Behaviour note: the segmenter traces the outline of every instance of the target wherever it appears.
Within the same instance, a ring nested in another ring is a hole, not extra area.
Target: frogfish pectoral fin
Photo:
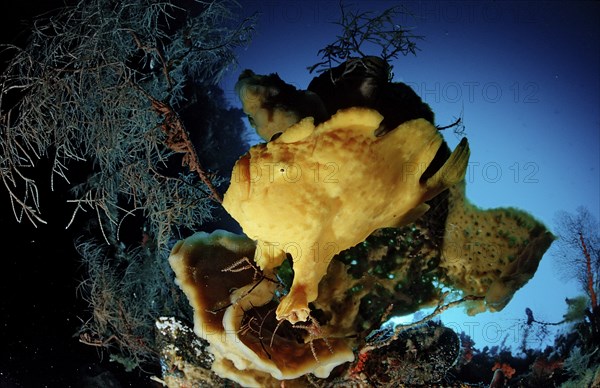
[[[276,315],[277,320],[286,320],[293,324],[306,321],[309,317],[310,311],[308,307],[308,303],[306,290],[306,286],[302,284],[295,284],[290,291],[288,295],[284,296],[277,308]]]

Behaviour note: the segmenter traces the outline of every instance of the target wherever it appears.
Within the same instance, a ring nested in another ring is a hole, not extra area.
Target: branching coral
[[[400,6],[392,7],[376,15],[369,11],[363,12],[348,10],[340,3],[341,16],[340,21],[336,23],[342,27],[342,32],[333,43],[327,45],[318,52],[323,60],[308,68],[311,73],[315,71],[319,72],[331,69],[334,65],[344,62],[354,55],[366,56],[366,52],[374,47],[379,48],[380,52],[379,56],[386,61],[396,58],[401,54],[406,56],[410,53],[415,54],[417,49],[416,41],[424,37],[416,35],[409,29],[401,27],[395,19],[400,15],[409,15],[408,11]]]
[[[111,0],[82,0],[37,19],[31,27],[29,42],[24,48],[3,45],[3,53],[11,55],[0,77],[0,180],[8,193],[17,220],[28,219],[34,224],[47,221],[42,214],[44,195],[47,191],[64,191],[73,212],[70,224],[84,224],[81,230],[89,241],[80,240],[83,265],[89,271],[81,288],[90,308],[91,320],[86,320],[81,334],[87,343],[100,345],[130,358],[134,363],[157,359],[153,347],[153,324],[158,311],[177,311],[171,290],[175,290],[166,261],[171,241],[180,238],[180,230],[194,230],[211,218],[217,195],[215,188],[222,180],[202,167],[188,136],[186,127],[180,117],[184,106],[193,102],[188,93],[191,85],[213,85],[235,60],[234,48],[248,41],[253,26],[252,19],[237,20],[234,1],[186,1],[187,10],[177,1],[134,0],[115,2]],[[201,107],[200,111],[214,120],[197,131],[207,134],[218,121],[214,118],[224,107],[211,110]],[[51,182],[47,189],[40,182]],[[96,245],[97,236],[105,241]],[[238,129],[244,124],[237,118]],[[53,226],[58,231],[66,225]]]

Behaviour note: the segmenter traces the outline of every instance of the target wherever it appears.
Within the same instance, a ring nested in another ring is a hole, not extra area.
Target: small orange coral
[[[547,378],[551,378],[555,371],[555,370],[559,369],[563,367],[563,361],[559,359],[555,360],[549,360],[542,356],[536,359],[531,367],[533,372],[534,376],[538,377]]]
[[[358,355],[358,359],[354,367],[350,369],[349,374],[350,376],[355,377],[359,376],[362,372],[364,368],[365,364],[369,357],[369,353],[368,352],[366,353],[361,353]]]
[[[515,374],[516,370],[509,365],[510,364],[496,362],[494,366],[492,367],[492,371],[494,371],[498,369],[501,369],[504,375],[507,379],[510,379]]]

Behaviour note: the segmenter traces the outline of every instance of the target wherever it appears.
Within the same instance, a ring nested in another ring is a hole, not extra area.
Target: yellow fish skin
[[[326,273],[331,260],[336,254],[361,242],[376,229],[405,225],[420,217],[428,208],[426,202],[451,186],[463,180],[469,157],[468,142],[464,138],[440,169],[427,179],[421,179],[423,174],[444,142],[443,137],[431,123],[424,119],[410,120],[380,138],[374,134],[383,118],[376,110],[354,107],[339,111],[328,120],[315,127],[311,118],[305,118],[271,142],[254,146],[235,165],[230,186],[224,196],[223,206],[238,222],[247,236],[258,242],[254,260],[262,270],[269,272],[282,263],[287,253],[292,256],[294,277],[289,293],[282,298],[276,312],[277,320],[285,319],[293,323],[307,320],[310,312],[308,305],[318,297],[318,283]]]

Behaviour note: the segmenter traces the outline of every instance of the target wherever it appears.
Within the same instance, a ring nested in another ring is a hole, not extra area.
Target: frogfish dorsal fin
[[[452,153],[448,159],[439,170],[424,182],[427,189],[427,192],[424,201],[430,200],[446,189],[454,185],[463,180],[467,169],[470,152],[469,145],[467,139],[463,138]]]

